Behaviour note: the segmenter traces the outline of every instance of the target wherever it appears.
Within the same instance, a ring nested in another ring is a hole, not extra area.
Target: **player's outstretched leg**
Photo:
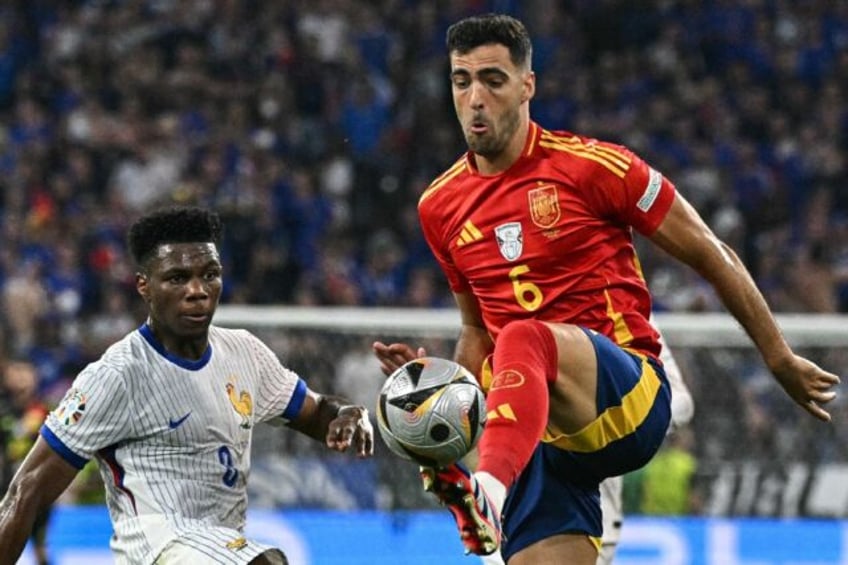
[[[455,518],[466,552],[481,555],[490,555],[499,549],[501,537],[500,521],[495,506],[474,476],[461,464],[455,463],[447,467],[437,469],[421,466],[420,471],[424,489],[435,494],[439,501],[449,509]]]

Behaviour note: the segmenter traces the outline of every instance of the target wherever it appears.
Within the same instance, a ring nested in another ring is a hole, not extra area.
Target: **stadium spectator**
[[[37,260],[28,260],[18,264],[17,268],[5,282],[2,290],[3,308],[4,316],[12,341],[10,345],[11,351],[17,355],[23,355],[35,344],[36,328],[39,318],[45,311],[47,304],[47,294],[40,271],[42,267]]]
[[[641,501],[640,510],[642,514],[667,516],[680,515],[689,515],[697,512],[699,503],[697,493],[693,488],[693,478],[697,469],[697,461],[691,452],[693,445],[692,429],[683,428],[677,430],[667,438],[665,444],[639,475],[641,482]]]
[[[48,412],[48,407],[40,398],[38,392],[38,374],[35,366],[28,362],[11,360],[3,368],[2,393],[7,402],[0,406],[0,427],[6,440],[3,445],[5,449],[4,460],[9,462],[12,474],[18,469],[38,437],[38,432]],[[39,565],[47,565],[49,558],[47,544],[47,534],[52,506],[48,506],[37,514],[32,530],[31,539],[36,560]],[[12,475],[4,478],[3,491],[5,492]]]

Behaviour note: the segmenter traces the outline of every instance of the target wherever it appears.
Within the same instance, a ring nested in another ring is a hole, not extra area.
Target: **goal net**
[[[690,449],[696,460],[691,513],[712,516],[779,516],[848,517],[848,426],[845,403],[841,396],[827,407],[834,417],[831,424],[819,422],[789,400],[768,372],[749,339],[734,320],[725,314],[659,314],[655,317],[677,359],[695,401],[696,411],[690,428],[693,441]],[[373,409],[383,377],[370,347],[373,341],[402,342],[425,347],[430,355],[451,357],[460,325],[457,311],[388,308],[282,307],[222,305],[214,321],[220,326],[248,328],[268,343],[286,365],[299,373],[314,390],[339,394]],[[405,509],[434,507],[431,498],[420,491],[416,465],[388,453],[381,440],[377,438],[375,458],[361,461],[330,452],[307,438],[268,427],[259,427],[254,441],[251,502],[262,506],[349,509]],[[839,375],[848,373],[848,317],[836,315],[781,315],[777,319],[789,342],[802,354]],[[641,509],[631,503],[628,511],[638,513]]]

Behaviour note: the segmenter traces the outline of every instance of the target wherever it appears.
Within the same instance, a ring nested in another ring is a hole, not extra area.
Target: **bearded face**
[[[534,76],[529,70],[515,66],[506,47],[498,44],[479,46],[464,54],[455,53],[451,55],[451,70],[452,92],[456,113],[469,148],[477,155],[491,161],[495,161],[516,144],[516,138],[522,124],[522,116],[528,113],[527,105],[534,89]],[[517,141],[523,146],[523,138]]]

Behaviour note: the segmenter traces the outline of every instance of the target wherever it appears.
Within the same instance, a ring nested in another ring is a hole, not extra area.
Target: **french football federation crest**
[[[243,537],[239,537],[226,543],[226,547],[231,550],[238,551],[244,548],[248,545],[247,539]]]
[[[240,426],[245,429],[251,428],[251,418],[253,410],[253,405],[252,398],[249,392],[245,391],[237,392],[235,383],[235,379],[231,377],[230,381],[226,385],[226,391],[229,399],[234,409],[242,419]]]
[[[552,184],[547,184],[531,190],[528,193],[528,198],[531,217],[534,224],[543,229],[547,229],[553,226],[560,218],[560,210],[556,186]]]
[[[522,228],[520,222],[512,222],[495,227],[495,234],[499,249],[503,257],[509,261],[513,261],[519,258],[523,250],[523,237]]]

